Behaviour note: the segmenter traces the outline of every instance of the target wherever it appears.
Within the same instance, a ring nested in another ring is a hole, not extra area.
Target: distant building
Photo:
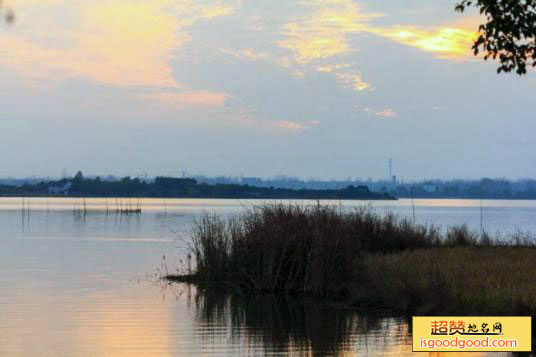
[[[50,186],[48,187],[48,191],[49,195],[67,195],[71,186],[71,182],[67,182],[62,186]]]
[[[261,178],[257,177],[244,177],[241,179],[241,183],[246,185],[255,186],[262,186],[263,182],[263,181]]]
[[[433,184],[424,184],[423,187],[424,191],[428,193],[433,193],[437,191],[437,186]]]

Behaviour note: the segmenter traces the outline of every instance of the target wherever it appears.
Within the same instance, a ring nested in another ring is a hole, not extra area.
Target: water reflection
[[[245,335],[250,334],[248,344],[262,345],[267,352],[310,352],[315,355],[321,355],[332,354],[348,350],[353,345],[352,337],[356,335],[358,331],[366,331],[369,327],[378,329],[379,319],[359,318],[350,311],[326,306],[316,301],[292,298],[279,298],[268,296],[226,295],[220,290],[199,290],[195,298],[196,306],[196,317],[198,322],[203,325],[210,326],[218,325],[228,327],[233,340],[238,341],[243,339]]]
[[[196,289],[190,286],[180,284],[181,298],[186,298],[195,302],[193,306],[198,332],[203,342],[214,346],[213,353],[232,350],[237,354],[246,355],[259,353],[263,354],[323,356],[330,355],[394,356],[411,354],[411,327],[408,319],[384,316],[368,312],[360,312],[314,299],[307,299],[291,297],[278,297],[262,295],[230,294],[221,289]],[[470,354],[464,353],[464,356],[485,356],[488,354],[474,353]],[[445,354],[433,353],[434,357]],[[449,353],[450,357],[458,354]]]

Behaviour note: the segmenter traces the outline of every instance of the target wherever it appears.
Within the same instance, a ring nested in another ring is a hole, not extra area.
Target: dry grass
[[[432,313],[457,314],[473,314],[530,315],[536,313],[536,271],[534,264],[536,249],[529,247],[456,247],[401,252],[394,254],[366,256],[360,282],[356,288],[361,294],[361,302],[367,301],[394,308],[398,310],[415,312],[423,314]]]

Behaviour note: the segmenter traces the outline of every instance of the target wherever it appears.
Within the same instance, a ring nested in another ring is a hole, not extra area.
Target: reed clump
[[[272,204],[251,209],[245,213],[226,219],[213,215],[206,215],[194,225],[192,248],[196,263],[196,277],[204,281],[225,281],[258,291],[327,296],[340,296],[349,294],[348,284],[362,268],[364,253],[391,253],[410,249],[431,248],[442,244],[441,232],[434,226],[417,225],[405,219],[401,219],[392,214],[382,216],[366,208],[345,212],[331,206],[319,205],[308,207],[294,205]]]
[[[412,311],[428,312],[511,313],[536,312],[536,272],[531,263],[536,256],[534,239],[530,234],[519,232],[512,237],[491,237],[487,234],[476,234],[465,226],[451,227],[445,232],[431,225],[421,225],[391,214],[381,215],[367,208],[345,211],[328,205],[302,206],[270,203],[224,219],[216,215],[206,215],[195,223],[192,237],[193,273],[186,276],[169,278],[191,282],[225,283],[253,291],[327,297],[349,301],[361,306],[380,305],[407,312]]]

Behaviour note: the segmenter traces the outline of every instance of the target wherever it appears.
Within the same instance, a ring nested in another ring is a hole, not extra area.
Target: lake
[[[189,285],[163,283],[158,277],[179,268],[186,253],[185,246],[193,220],[206,212],[226,215],[240,212],[263,202],[251,200],[164,199],[136,199],[0,198],[0,356],[95,356],[282,355],[411,355],[408,319],[329,307],[316,300],[293,300],[263,296],[239,296],[212,289],[202,290]],[[464,223],[479,232],[481,221],[486,231],[507,234],[519,230],[536,232],[536,201],[514,201],[484,200],[481,205],[480,200],[418,200],[390,201],[330,201],[344,209],[369,205],[380,213],[391,212],[413,219],[417,221],[446,227]],[[133,207],[142,206],[142,214],[115,214],[116,207]],[[299,204],[310,204],[315,202],[293,201]]]

